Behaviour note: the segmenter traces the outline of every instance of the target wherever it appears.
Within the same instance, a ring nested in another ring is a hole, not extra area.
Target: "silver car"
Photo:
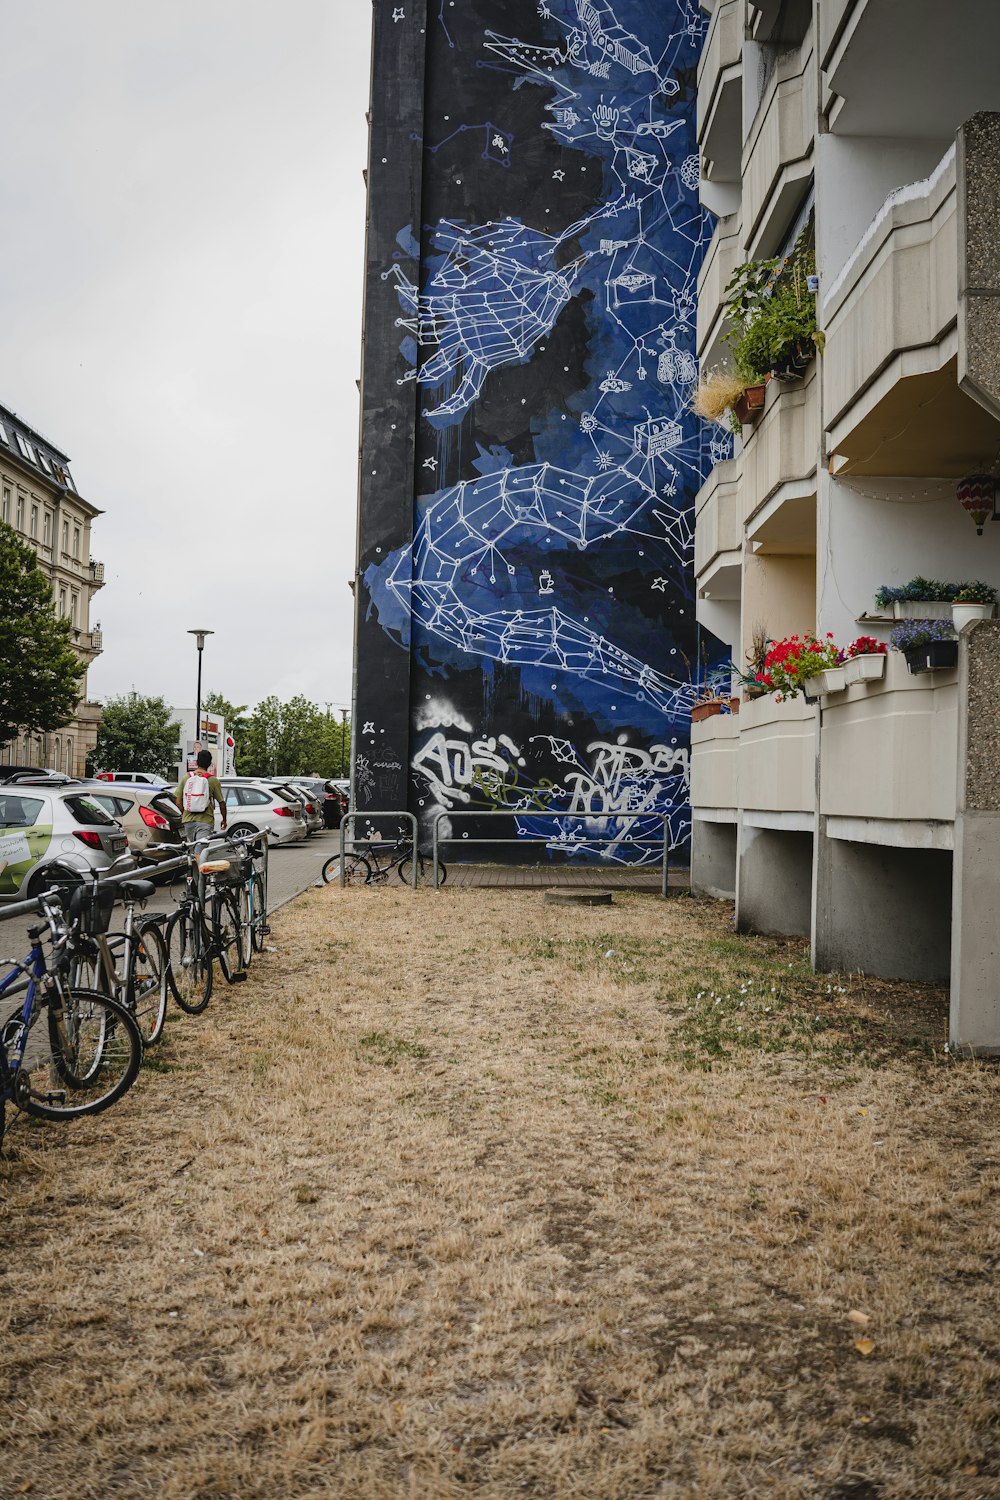
[[[288,790],[282,791],[267,781],[254,778],[222,778],[220,783],[226,800],[229,832],[256,832],[267,829],[272,844],[282,844],[304,840],[308,834],[302,802]]]
[[[0,898],[29,899],[60,878],[68,880],[106,870],[115,859],[129,852],[128,838],[120,825],[79,786],[56,790],[42,785],[0,785]]]

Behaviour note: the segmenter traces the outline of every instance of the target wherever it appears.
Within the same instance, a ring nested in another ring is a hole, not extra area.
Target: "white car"
[[[302,841],[307,837],[307,827],[302,802],[289,792],[284,792],[263,780],[247,778],[222,778],[220,782],[226,801],[228,822],[227,829],[229,833],[268,831],[271,844],[283,844]]]
[[[163,777],[154,773],[146,773],[135,771],[103,771],[98,773],[96,779],[101,781],[138,783],[158,787],[166,787],[171,784]]]

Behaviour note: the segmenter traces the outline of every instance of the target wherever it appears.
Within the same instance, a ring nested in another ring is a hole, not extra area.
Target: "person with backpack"
[[[214,802],[218,805],[221,817],[221,829],[225,830],[227,823],[227,809],[223,791],[217,778],[209,774],[212,763],[211,751],[203,749],[198,752],[195,769],[183,777],[176,790],[175,799],[182,811],[182,832],[189,842],[193,842],[212,833],[214,826]]]

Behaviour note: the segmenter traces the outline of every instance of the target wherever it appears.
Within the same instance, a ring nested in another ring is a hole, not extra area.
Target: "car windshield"
[[[82,796],[71,796],[64,799],[65,805],[78,823],[89,825],[106,826],[115,826],[115,819],[108,814],[93,798]]]
[[[0,794],[0,828],[16,828],[34,826],[40,812],[45,805],[43,799],[9,794]]]

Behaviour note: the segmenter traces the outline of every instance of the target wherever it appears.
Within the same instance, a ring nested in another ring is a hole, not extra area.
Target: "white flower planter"
[[[847,685],[851,685],[863,682],[884,679],[886,663],[886,655],[882,653],[860,655],[850,659],[844,665]]]
[[[817,700],[823,690],[822,683],[823,673],[818,673],[806,678],[802,682],[802,688],[803,696],[809,701]]]
[[[993,604],[961,603],[952,604],[952,615],[955,632],[961,632],[964,627],[974,622],[991,618],[995,607]]]
[[[820,691],[825,694],[839,692],[845,690],[847,685],[846,672],[843,666],[825,669],[820,675]]]
[[[952,605],[950,601],[918,600],[893,601],[892,609],[894,617],[898,620],[907,619],[942,619],[951,617]]]

